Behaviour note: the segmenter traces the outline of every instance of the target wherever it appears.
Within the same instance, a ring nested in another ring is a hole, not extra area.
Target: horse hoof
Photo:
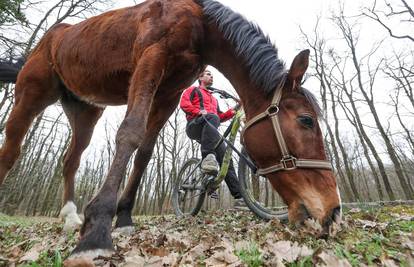
[[[115,225],[116,228],[121,228],[133,226],[133,221],[130,212],[121,212],[123,211],[119,212],[118,211],[117,218]]]
[[[72,254],[67,258],[70,260],[77,260],[79,259],[87,261],[91,261],[96,258],[99,257],[111,257],[112,255],[115,251],[110,249],[97,249],[93,250],[90,250],[78,252]]]
[[[68,258],[63,262],[63,266],[68,267],[80,267],[78,266],[87,267],[94,267],[96,266],[93,261],[94,260],[83,258],[74,258],[72,259]]]
[[[77,245],[72,252],[72,255],[80,256],[94,254],[105,255],[114,251],[111,235],[111,216],[104,214],[92,214],[97,211],[93,208],[89,208],[93,211],[88,211],[88,208],[85,211],[85,221],[82,226],[80,233],[80,238]]]
[[[135,231],[135,230],[134,226],[124,226],[126,227],[122,227],[116,228],[114,229],[113,234],[128,235],[132,235]]]

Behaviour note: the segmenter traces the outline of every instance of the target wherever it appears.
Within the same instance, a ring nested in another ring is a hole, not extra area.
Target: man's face
[[[205,71],[200,75],[199,79],[201,83],[201,85],[204,85],[206,87],[212,86],[213,82],[213,76],[211,72],[207,70]]]

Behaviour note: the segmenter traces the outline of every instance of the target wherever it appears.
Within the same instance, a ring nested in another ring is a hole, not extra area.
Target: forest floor
[[[340,226],[335,226],[328,240],[315,238],[320,231],[319,225],[313,221],[307,221],[305,225],[298,229],[291,225],[283,225],[278,221],[265,222],[256,218],[249,212],[240,212],[232,210],[225,210],[201,214],[197,217],[178,219],[174,216],[135,217],[135,230],[128,234],[113,233],[113,240],[116,251],[111,257],[100,257],[88,261],[66,260],[76,243],[79,233],[63,234],[61,223],[57,219],[40,217],[10,217],[0,213],[0,266],[168,266],[347,266],[377,265],[382,266],[414,266],[414,206],[396,206],[392,207],[356,208],[344,212],[343,221]]]

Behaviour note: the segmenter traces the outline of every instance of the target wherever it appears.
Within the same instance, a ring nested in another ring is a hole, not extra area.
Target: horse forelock
[[[310,103],[318,117],[323,119],[323,114],[322,109],[317,98],[316,97],[312,92],[307,89],[301,86],[300,91],[305,97],[309,103]]]
[[[285,70],[285,65],[283,61],[278,58],[278,51],[276,47],[257,25],[247,20],[241,15],[233,11],[220,3],[213,0],[196,0],[202,5],[204,14],[210,22],[215,24],[226,40],[230,41],[234,48],[236,54],[242,58],[244,65],[249,69],[249,76],[253,83],[264,90],[266,94],[272,93],[283,77]]]

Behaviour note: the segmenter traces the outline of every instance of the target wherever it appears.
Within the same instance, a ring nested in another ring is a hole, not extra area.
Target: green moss
[[[34,220],[34,219],[30,217],[16,216],[9,216],[5,214],[1,213],[0,214],[0,228],[7,227],[12,225],[29,226],[38,223],[38,220]]]
[[[314,266],[313,259],[312,261],[312,256],[308,256],[301,259],[292,263],[287,264],[286,266],[293,267],[310,267]]]
[[[263,265],[263,261],[262,256],[256,244],[255,243],[251,243],[249,247],[246,249],[242,249],[238,251],[235,253],[243,263],[250,267],[258,267]]]
[[[63,262],[60,251],[58,250],[54,250],[56,251],[45,251],[40,254],[39,259],[35,262],[31,262],[20,266],[24,267],[33,267],[44,266],[57,267],[61,267],[63,266]]]
[[[335,246],[334,251],[335,255],[342,259],[347,259],[349,263],[353,266],[358,266],[362,263],[358,260],[359,256],[360,255],[353,253],[341,245],[339,244]]]

